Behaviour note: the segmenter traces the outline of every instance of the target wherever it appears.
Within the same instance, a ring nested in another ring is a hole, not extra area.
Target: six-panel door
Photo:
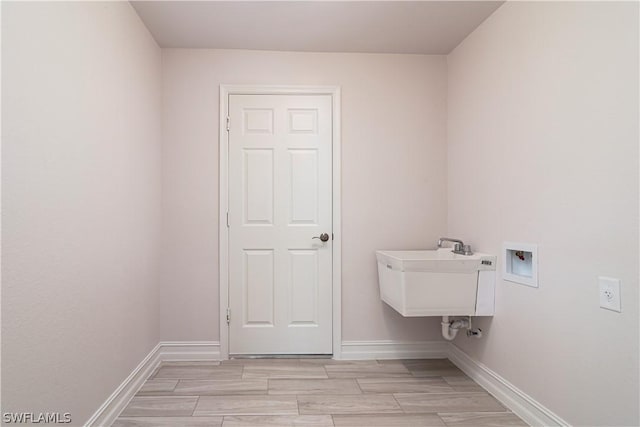
[[[332,354],[332,239],[325,242],[312,237],[326,233],[332,235],[331,171],[332,151],[331,95],[229,95],[229,303],[231,318],[229,333],[230,354]]]

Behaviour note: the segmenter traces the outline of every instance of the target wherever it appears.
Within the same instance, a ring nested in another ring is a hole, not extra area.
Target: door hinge
[[[230,118],[228,115],[226,118],[226,130],[229,131],[230,129]]]
[[[334,235],[332,232],[331,237],[331,239],[334,240]]]
[[[231,314],[230,308],[227,308],[226,314],[226,318],[227,324],[230,324],[230,312]]]
[[[226,216],[226,223],[228,229],[230,227],[229,220],[229,214],[227,211]]]

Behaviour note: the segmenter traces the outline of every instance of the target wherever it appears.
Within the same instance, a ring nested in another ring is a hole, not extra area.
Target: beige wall
[[[90,3],[14,3],[2,2],[2,206],[2,268],[2,412],[43,411],[71,412],[74,426],[84,423],[158,342],[158,293],[157,280],[160,217],[160,92],[161,52],[128,2]]]
[[[218,138],[219,84],[339,85],[342,89],[342,100],[343,336],[343,340],[419,340],[440,339],[438,319],[405,319],[380,302],[374,250],[381,249],[434,247],[437,238],[446,230],[446,65],[444,56],[301,53],[213,50],[163,49],[163,192],[164,250],[161,297],[161,337],[166,340],[218,340]]]
[[[539,289],[498,280],[495,318],[477,324],[486,332],[482,340],[459,337],[456,344],[573,425],[639,425],[638,408],[638,3],[570,3],[516,2],[504,4],[449,56],[448,179],[448,231],[483,252],[498,253],[504,240],[539,244]],[[600,274],[622,279],[622,314],[599,309],[597,279]]]
[[[343,340],[440,340],[439,319],[404,319],[379,300],[374,250],[431,247],[442,233],[463,238],[480,251],[498,253],[504,239],[540,244],[540,289],[498,281],[496,317],[479,322],[486,335],[481,341],[460,336],[457,345],[574,425],[638,425],[638,49],[637,4],[567,3],[506,3],[448,56],[301,53],[172,49],[160,51],[128,3],[2,3],[3,239],[2,329],[3,411],[71,411],[75,421],[84,422],[159,340],[218,340],[218,92],[220,84],[341,85],[342,91]],[[597,275],[622,278],[623,314],[598,309]]]

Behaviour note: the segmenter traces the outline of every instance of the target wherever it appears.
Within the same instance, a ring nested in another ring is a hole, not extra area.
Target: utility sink
[[[454,254],[450,249],[441,248],[436,250],[376,251],[381,299],[405,317],[422,316],[490,316],[494,314],[496,256],[479,253],[471,255]]]

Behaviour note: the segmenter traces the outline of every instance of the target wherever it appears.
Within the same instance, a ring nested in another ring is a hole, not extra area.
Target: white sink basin
[[[407,271],[442,272],[465,273],[486,270],[495,270],[495,256],[477,253],[470,256],[455,254],[449,249],[440,249],[436,250],[394,251],[376,251],[378,261],[391,265],[391,268]]]
[[[493,315],[494,307],[496,256],[478,253],[468,256],[455,254],[449,249],[400,251],[376,251],[381,299],[404,316],[482,316]]]

